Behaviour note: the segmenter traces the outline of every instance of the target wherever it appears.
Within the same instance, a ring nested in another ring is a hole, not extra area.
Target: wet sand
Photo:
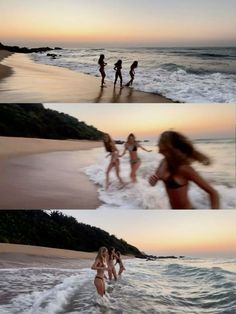
[[[77,141],[65,141],[0,137],[0,170],[1,174],[0,181],[0,209],[96,209],[100,204],[96,187],[80,169],[87,166],[94,162],[87,149],[101,146],[101,142]]]
[[[96,256],[96,252],[93,253],[77,251],[60,249],[51,248],[36,246],[13,244],[0,243],[0,268],[10,268],[33,267],[38,267],[67,268],[69,269],[90,268]]]
[[[9,67],[1,64],[1,61],[5,58],[6,58],[13,54],[12,53],[4,50],[0,50],[0,81],[9,76],[12,74],[13,74],[13,72],[12,68]]]
[[[24,54],[14,53],[9,57],[1,61],[3,65],[13,69],[13,74],[0,81],[0,103],[28,103],[47,102],[94,103],[157,103],[174,102],[160,95],[142,92],[126,87],[121,90],[118,86],[114,89],[112,83],[107,84],[107,88],[100,88],[100,79],[92,76],[80,73],[67,69],[49,65],[38,64],[32,61],[29,56]]]

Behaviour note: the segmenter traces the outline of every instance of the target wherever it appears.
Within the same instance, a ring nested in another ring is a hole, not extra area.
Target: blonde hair
[[[211,161],[209,157],[195,149],[195,148],[191,141],[186,137],[180,133],[173,131],[166,131],[161,134],[159,141],[159,144],[163,144],[168,149],[170,153],[166,158],[170,171],[174,171],[181,165],[186,164],[190,164],[195,161],[197,161],[202,164],[207,165],[211,164]]]
[[[98,251],[98,253],[96,257],[96,259],[100,260],[102,263],[105,263],[106,261],[105,257],[103,255],[104,252],[108,250],[107,249],[106,247],[100,247]]]

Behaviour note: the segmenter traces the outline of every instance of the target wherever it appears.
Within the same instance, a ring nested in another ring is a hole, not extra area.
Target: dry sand
[[[96,161],[90,157],[88,149],[102,146],[101,142],[79,141],[52,140],[25,138],[0,137],[0,169],[1,173],[0,182],[0,209],[96,209],[100,204],[98,197],[97,187],[93,184],[83,172],[81,169]]]
[[[98,147],[102,147],[102,143],[98,141],[78,140],[60,140],[31,138],[13,137],[6,137],[0,136],[0,159],[17,156],[32,154],[51,152],[62,151],[70,151],[87,150]]]
[[[13,75],[13,71],[12,68],[9,67],[5,65],[2,65],[1,62],[3,59],[8,57],[13,54],[12,53],[4,50],[0,50],[0,81],[5,78],[11,75],[12,73]]]
[[[71,268],[90,268],[94,259],[95,259],[97,253],[91,253],[78,251],[59,249],[44,247],[25,245],[0,243],[0,268],[37,267],[48,267]]]
[[[15,53],[6,59],[2,60],[2,64],[13,69],[13,74],[1,81],[0,82],[0,102],[3,103],[34,103],[38,102],[41,103],[50,102],[59,103],[63,102],[78,103],[94,103],[98,102],[107,103],[163,103],[172,101],[160,95],[142,92],[126,87],[121,90],[118,86],[114,89],[112,83],[108,84],[106,88],[101,89],[100,84],[100,79],[92,76],[80,73],[67,69],[54,66],[39,64],[32,61],[29,56],[24,54]]]

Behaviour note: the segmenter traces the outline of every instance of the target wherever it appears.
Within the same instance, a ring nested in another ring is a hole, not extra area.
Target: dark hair
[[[127,143],[129,141],[130,137],[133,137],[135,142],[136,142],[136,139],[134,134],[132,133],[130,133],[127,138]]]
[[[104,146],[107,152],[112,152],[112,147],[114,144],[112,139],[110,135],[106,133],[105,132],[103,139]],[[108,139],[108,141],[105,141],[105,137],[109,138]]]
[[[138,61],[134,61],[131,66],[132,68],[136,68],[138,65]]]
[[[195,149],[191,141],[186,137],[180,133],[173,131],[167,131],[162,133],[158,143],[161,144],[166,145],[167,149],[172,153],[166,158],[170,172],[176,171],[179,166],[185,164],[189,164],[193,162],[193,161],[197,161],[205,165],[209,165],[212,161],[207,156]]]
[[[122,64],[122,60],[120,59],[114,64],[116,67],[120,67]]]
[[[105,57],[104,54],[101,54],[98,61],[98,64],[101,65],[101,64],[104,60]]]

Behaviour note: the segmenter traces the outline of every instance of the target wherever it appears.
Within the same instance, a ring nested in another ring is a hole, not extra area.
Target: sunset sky
[[[214,46],[231,46],[236,45],[235,31],[236,27],[236,21],[235,17],[236,5],[235,0],[146,0],[95,0],[91,1],[85,0],[12,0],[0,2],[1,22],[0,35],[1,41],[7,44],[30,45],[58,45],[65,47],[116,46]]]
[[[208,256],[236,257],[236,230],[235,226],[236,216],[236,211],[232,210],[224,210],[214,211],[210,210],[204,211],[173,211],[151,210],[100,210],[94,211],[76,210],[65,210],[64,214],[74,216],[80,222],[86,223],[100,228],[125,240],[129,243],[148,253],[160,255],[165,254],[183,255],[201,257]]]
[[[166,130],[171,129],[181,132],[192,138],[233,138],[235,130],[235,104],[155,104],[98,104],[45,104],[45,107],[64,112],[76,117],[82,121],[112,135],[113,137],[126,138],[128,133],[133,132],[140,138],[156,139],[159,134]]]

